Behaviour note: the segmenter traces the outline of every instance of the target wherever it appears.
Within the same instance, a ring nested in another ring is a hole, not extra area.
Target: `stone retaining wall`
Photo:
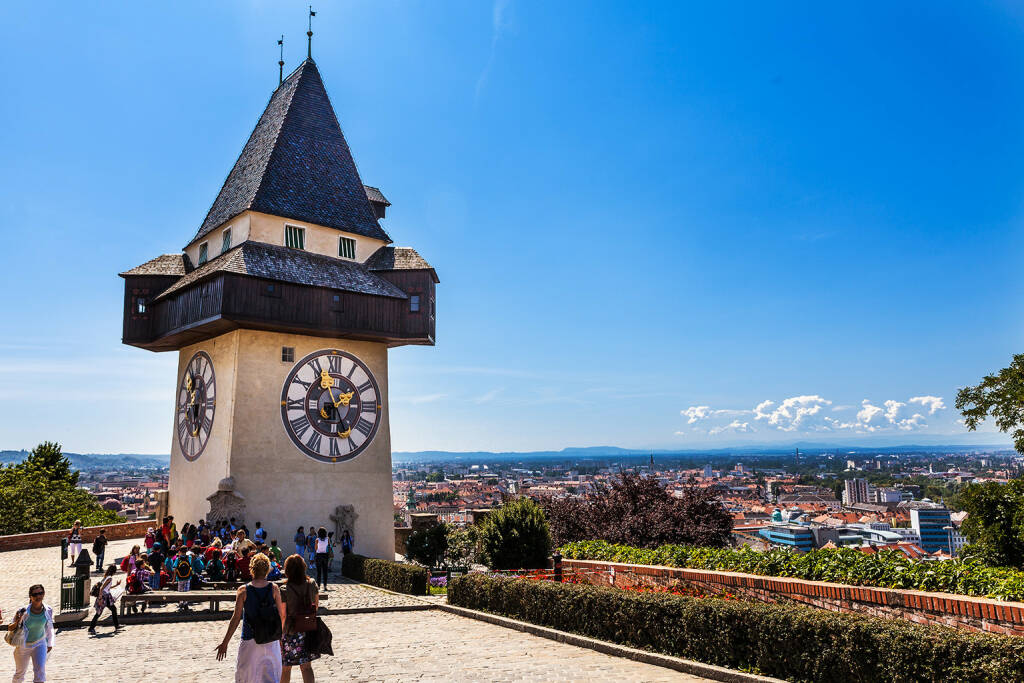
[[[69,529],[0,536],[0,552],[6,551],[45,547],[58,547],[62,538],[68,537]],[[82,528],[83,547],[91,548],[90,544],[98,536],[100,529],[105,529],[108,540],[117,540],[143,537],[149,527],[154,526],[154,520],[141,520],[139,521]]]
[[[731,572],[565,559],[562,564],[565,572],[575,571],[589,583],[597,585],[613,585],[620,588],[641,585],[666,585],[677,583],[711,593],[727,592],[759,601],[798,603],[834,611],[862,613],[880,617],[904,619],[923,624],[935,624],[970,630],[1012,635],[1024,635],[1024,603],[1000,601],[977,597],[941,593],[856,586],[783,577],[771,577]]]

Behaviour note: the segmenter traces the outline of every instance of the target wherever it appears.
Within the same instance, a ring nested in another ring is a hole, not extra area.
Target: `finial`
[[[311,60],[311,42],[313,33],[311,27],[312,17],[316,16],[316,12],[312,10],[312,6],[309,6],[309,17],[308,22],[309,22],[307,34],[308,41],[308,45],[307,58]]]
[[[280,51],[279,64],[279,87],[283,82],[283,67],[284,63],[283,58],[283,33],[281,37],[278,41]]]

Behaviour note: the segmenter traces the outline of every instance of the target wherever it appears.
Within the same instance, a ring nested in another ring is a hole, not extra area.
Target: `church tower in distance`
[[[125,281],[123,343],[154,351],[178,350],[168,506],[177,523],[234,518],[253,529],[257,521],[282,543],[309,524],[352,532],[356,553],[391,559],[394,555],[387,350],[407,344],[434,345],[436,272],[413,248],[395,247],[380,224],[390,203],[377,188],[363,185],[314,60],[307,59],[277,87],[203,222],[182,253],[160,256],[121,274]]]

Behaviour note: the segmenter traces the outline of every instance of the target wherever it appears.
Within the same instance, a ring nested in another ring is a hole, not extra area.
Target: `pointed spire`
[[[278,41],[280,51],[279,62],[279,87],[283,82],[283,68],[284,64],[283,57],[283,33],[281,37]]]
[[[315,62],[306,60],[286,78],[273,95],[207,215],[194,240],[203,236],[242,212],[249,210],[311,223],[389,242],[390,238],[377,221]]]
[[[312,59],[311,50],[311,44],[313,32],[311,26],[312,17],[316,16],[316,12],[313,10],[311,4],[309,7],[308,29],[307,33],[308,45],[307,55],[307,59]]]

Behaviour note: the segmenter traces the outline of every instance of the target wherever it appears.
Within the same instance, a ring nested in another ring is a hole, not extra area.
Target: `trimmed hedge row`
[[[992,568],[976,560],[953,559],[939,562],[911,560],[898,551],[884,549],[874,554],[866,554],[854,549],[819,549],[801,553],[785,549],[758,551],[748,548],[712,548],[676,545],[664,545],[655,549],[641,548],[598,541],[581,541],[566,544],[560,551],[565,558],[736,572],[877,587],[942,592],[1017,601],[1024,600],[1024,572],[1008,568]]]
[[[710,598],[697,599],[657,593],[636,593],[613,588],[548,582],[473,573],[452,580],[448,589],[449,604],[495,613],[547,627],[712,664],[800,681],[850,683],[879,680],[898,682],[954,681],[971,683],[1024,681],[1024,638],[971,633],[953,629],[803,607]]]
[[[425,568],[414,565],[385,560],[370,558],[350,553],[342,558],[342,574],[351,579],[396,592],[415,595],[426,595],[428,575]]]

